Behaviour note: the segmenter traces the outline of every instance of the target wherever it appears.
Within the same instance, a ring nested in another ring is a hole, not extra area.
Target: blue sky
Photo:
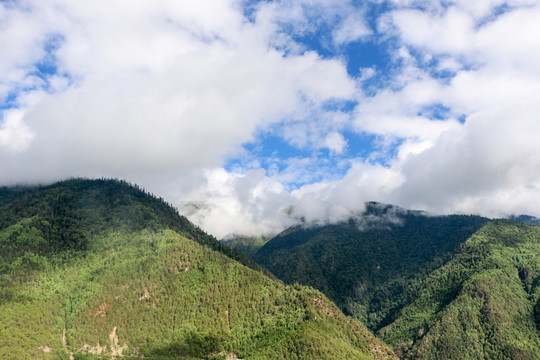
[[[540,63],[539,3],[535,0],[343,0],[251,1],[239,0],[75,2],[66,0],[17,0],[0,2],[0,184],[46,183],[74,176],[123,178],[139,184],[175,204],[182,213],[214,235],[275,233],[303,219],[320,222],[338,221],[362,212],[364,201],[378,201],[439,213],[477,213],[492,217],[523,213],[540,216],[540,141]]]
[[[392,62],[392,53],[396,40],[377,33],[377,19],[391,7],[388,2],[350,2],[350,9],[361,12],[355,20],[365,26],[365,35],[342,44],[336,44],[333,33],[347,13],[336,12],[327,17],[324,7],[318,8],[309,3],[297,5],[308,24],[297,30],[295,22],[281,22],[279,30],[292,39],[299,48],[299,53],[314,52],[323,59],[341,59],[350,78],[360,78],[364,69],[375,69],[377,72],[360,84],[361,89],[369,94],[374,94],[390,80],[393,72],[397,72],[401,64]],[[295,177],[285,183],[288,190],[297,189],[304,185],[325,180],[334,180],[343,177],[351,167],[352,161],[360,158],[370,162],[385,164],[389,157],[369,157],[377,147],[377,136],[345,127],[339,132],[346,146],[338,153],[334,150],[320,147],[319,138],[297,147],[283,137],[285,123],[261,130],[253,140],[242,145],[247,154],[246,158],[229,158],[224,167],[230,171],[242,172],[255,166],[264,168],[270,176],[286,171],[290,159],[310,158],[313,162],[309,170],[311,176]],[[359,102],[355,100],[330,99],[324,106],[328,111],[340,111],[346,114],[351,114]],[[256,9],[267,2],[251,1],[246,6],[249,10],[246,15],[250,21],[256,21]],[[391,155],[398,145],[397,141],[385,150]],[[284,51],[284,56],[288,55],[289,51]]]

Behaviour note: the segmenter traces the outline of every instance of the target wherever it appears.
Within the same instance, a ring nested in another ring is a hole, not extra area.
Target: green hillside
[[[465,243],[458,254],[447,264],[434,272],[421,284],[418,297],[409,305],[402,310],[395,322],[380,331],[380,335],[389,343],[396,347],[403,358],[412,359],[540,359],[540,228],[501,220],[488,223]]]
[[[257,251],[267,243],[271,239],[266,237],[248,237],[238,236],[236,237],[230,238],[222,240],[225,244],[236,249],[245,255],[249,257],[254,256]]]
[[[379,341],[358,321],[345,317],[336,306],[317,290],[297,285],[287,286],[239,263],[236,258],[255,268],[254,264],[196,228],[164,202],[124,182],[109,180],[72,180],[42,188],[0,189],[0,359],[108,359],[112,358],[145,359],[378,359],[393,358],[393,353]]]
[[[298,226],[285,231],[269,241],[252,258],[266,267],[279,278],[288,283],[298,283],[315,287],[334,300],[343,311],[361,320],[375,331],[390,323],[401,308],[412,300],[416,293],[416,284],[445,263],[458,251],[461,244],[488,220],[477,216],[427,216],[423,213],[405,210],[387,205],[368,203],[366,212],[361,217],[340,223],[321,226]]]
[[[192,224],[162,199],[153,196],[135,185],[131,185],[124,181],[103,179],[96,180],[74,179],[43,187],[0,187],[0,229],[16,224],[20,221],[35,217],[34,226],[43,233],[46,241],[39,247],[31,250],[41,255],[61,251],[78,251],[85,250],[93,236],[111,231],[121,231],[131,232],[146,229],[154,230],[171,229],[188,238],[222,253],[254,269],[262,271],[269,275],[267,271],[236,250],[223,244]]]

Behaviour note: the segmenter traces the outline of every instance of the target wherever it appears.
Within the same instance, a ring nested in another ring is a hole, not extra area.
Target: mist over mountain
[[[383,0],[379,1],[327,0],[222,0],[135,2],[109,0],[107,4],[66,0],[0,0],[0,120],[0,185],[52,183],[72,176],[122,178],[138,184],[173,204],[191,221],[220,239],[234,233],[246,236],[274,235],[295,224],[296,219],[338,221],[362,211],[364,202],[370,200],[441,214],[462,213],[498,218],[521,213],[539,217],[540,90],[540,3],[533,0]],[[295,213],[292,219],[286,212],[292,205]]]
[[[538,227],[507,220],[490,220],[479,216],[463,215],[437,216],[372,202],[366,204],[365,212],[346,221],[330,224],[305,224],[289,228],[264,244],[252,257],[287,283],[298,283],[312,286],[322,291],[346,313],[361,320],[394,349],[401,359],[451,359],[455,358],[488,359],[536,359],[540,356],[540,231]],[[521,215],[517,220],[535,223],[534,218]]]
[[[345,317],[338,308],[319,291],[298,285],[287,286],[265,275],[260,267],[233,249],[225,246],[190,223],[165,202],[123,181],[74,179],[44,187],[0,188],[0,332],[0,357],[12,359],[103,359],[118,358],[141,359],[304,359],[313,358],[338,359],[396,359],[392,351],[357,321]]]
[[[289,228],[270,240],[251,257],[287,283],[299,283],[312,286],[322,291],[338,304],[346,313],[362,320],[373,330],[377,330],[391,320],[393,315],[413,296],[412,286],[450,259],[463,242],[489,220],[478,216],[458,215],[434,216],[418,211],[411,211],[390,205],[371,202],[366,204],[366,210],[360,215],[339,223],[319,225],[310,223]]]
[[[518,222],[529,225],[539,226],[540,224],[540,219],[536,217],[528,215],[522,215],[513,215],[509,217],[509,219]]]

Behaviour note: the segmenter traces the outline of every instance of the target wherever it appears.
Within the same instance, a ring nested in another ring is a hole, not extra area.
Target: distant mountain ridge
[[[287,283],[307,284],[317,288],[334,300],[345,312],[362,320],[396,351],[401,359],[540,359],[540,227],[527,225],[508,220],[491,220],[477,216],[456,215],[436,216],[377,203],[368,203],[364,214],[336,224],[298,226],[287,229],[266,243],[253,257]],[[522,222],[530,222],[530,217],[519,217]]]
[[[123,181],[74,179],[44,187],[24,188],[0,188],[0,325],[0,358],[13,359],[210,359],[395,359],[393,352],[357,321],[345,317],[336,306],[317,290],[301,286],[287,286],[264,275],[260,267],[191,224],[165,202]]]
[[[530,225],[536,226],[540,226],[540,219],[536,217],[528,215],[512,215],[508,218],[511,220],[525,224]]]
[[[345,312],[362,320],[375,331],[385,325],[414,292],[412,285],[449,260],[463,242],[489,220],[483,217],[463,215],[430,216],[420,211],[412,211],[389,205],[371,202],[366,204],[366,210],[362,215],[336,224],[296,226],[286,230],[269,241],[254,255],[253,259],[267,268],[286,283],[299,283],[312,286],[322,291],[337,303]]]
[[[237,235],[237,236],[228,237],[225,239],[220,240],[227,245],[238,250],[239,251],[249,257],[251,257],[263,246],[271,239],[263,236],[257,237],[241,236]]]

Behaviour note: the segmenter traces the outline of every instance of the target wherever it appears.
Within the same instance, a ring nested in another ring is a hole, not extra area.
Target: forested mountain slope
[[[394,354],[359,322],[346,317],[321,292],[302,286],[287,286],[241,264],[232,258],[243,258],[193,226],[165,203],[123,182],[110,180],[72,180],[42,188],[0,189],[0,359],[99,359],[103,358],[188,359],[377,359],[393,358]]]
[[[270,238],[264,237],[255,237],[238,236],[221,240],[227,245],[236,249],[245,255],[251,257],[263,246],[270,240]]]
[[[396,321],[381,330],[380,335],[389,343],[396,347],[404,359],[540,359],[540,228],[498,219],[487,224],[467,241],[449,263],[434,272],[421,284],[418,297],[401,311]]]
[[[461,244],[488,220],[482,217],[457,215],[445,216],[428,216],[424,213],[406,210],[392,206],[368,202],[366,212],[360,217],[344,222],[321,226],[298,226],[285,231],[269,241],[252,258],[266,267],[286,283],[298,283],[315,287],[331,298],[347,313],[362,320],[372,329],[377,330],[390,323],[401,307],[409,303],[416,296],[415,284],[448,261],[459,249]]]
[[[33,225],[44,234],[47,241],[34,250],[41,254],[66,250],[74,251],[86,249],[92,236],[112,230],[137,231],[144,229],[158,230],[171,229],[186,237],[235,259],[248,266],[268,273],[261,267],[233,248],[226,246],[191,223],[162,199],[154,197],[135,185],[131,185],[124,181],[107,179],[92,180],[82,179],[72,179],[44,187],[0,187],[0,230],[25,219],[37,217]]]

